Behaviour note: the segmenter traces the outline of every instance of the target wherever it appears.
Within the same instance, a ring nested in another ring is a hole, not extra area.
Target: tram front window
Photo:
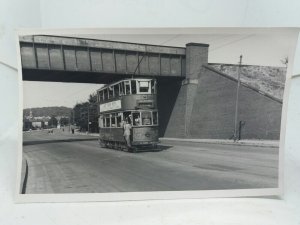
[[[122,127],[122,119],[121,115],[119,115],[116,117],[117,121],[117,127]]]
[[[133,124],[134,126],[138,126],[141,125],[140,116],[140,112],[133,112],[132,114],[133,120]]]
[[[108,86],[109,98],[113,98],[114,96],[114,91],[112,86],[110,86],[109,88]]]
[[[150,88],[149,81],[141,81],[137,82],[139,83],[139,92],[142,93],[150,93],[149,88]]]
[[[131,94],[130,87],[130,82],[129,81],[125,81],[125,94],[127,95]]]
[[[119,84],[117,84],[113,86],[115,98],[116,97],[120,96],[119,95]]]
[[[151,112],[143,112],[141,113],[142,115],[141,119],[142,117],[142,125],[151,125]]]
[[[107,88],[103,90],[104,94],[104,100],[105,100],[109,99],[108,94],[108,89]]]

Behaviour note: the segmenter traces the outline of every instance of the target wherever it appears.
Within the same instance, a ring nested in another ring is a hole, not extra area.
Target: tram
[[[156,81],[155,79],[138,78],[140,79],[125,79],[105,86],[97,91],[97,100],[99,103],[99,142],[101,146],[133,152],[144,149],[157,149],[158,137],[158,117],[157,104]],[[126,120],[131,125],[130,134],[130,145],[127,144],[124,135],[124,124]]]

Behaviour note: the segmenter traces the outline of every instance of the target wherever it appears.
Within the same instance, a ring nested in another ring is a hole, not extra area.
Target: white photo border
[[[188,28],[179,27],[177,28],[122,28],[68,29],[18,29],[16,32],[17,66],[18,70],[19,107],[18,120],[18,135],[17,170],[15,194],[15,199],[16,203],[42,202],[76,202],[115,201],[164,200],[187,199],[212,198],[237,197],[274,196],[282,197],[284,193],[283,187],[284,175],[284,152],[286,129],[288,101],[295,54],[299,32],[299,28],[246,28],[219,27],[210,28],[206,27]],[[234,33],[238,34],[259,33],[284,32],[288,30],[293,32],[294,38],[294,42],[289,44],[295,47],[290,47],[289,58],[289,65],[286,74],[286,79],[284,91],[281,119],[279,154],[278,177],[278,188],[244,189],[216,190],[170,191],[140,192],[97,193],[71,194],[20,194],[21,175],[23,146],[22,128],[23,106],[23,87],[21,57],[20,50],[19,37],[25,35],[62,35],[87,34],[125,34],[129,35],[140,34],[199,34],[203,33],[207,34]]]

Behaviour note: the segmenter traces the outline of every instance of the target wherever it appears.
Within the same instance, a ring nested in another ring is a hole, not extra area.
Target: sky
[[[98,89],[104,85],[98,84],[89,84],[73,83],[51,82],[41,82],[23,81],[23,107],[26,108],[44,107],[53,106],[63,106],[73,108],[76,103],[87,101],[90,94],[95,92]]]
[[[267,29],[258,31],[246,30],[239,32],[233,32],[225,29],[214,31],[204,29],[201,32],[190,34],[181,33],[163,34],[85,34],[65,35],[71,36],[98,39],[129,42],[161,45],[183,47],[189,42],[204,43],[209,44],[209,54],[208,63],[222,63],[237,64],[239,60],[239,56],[243,54],[243,64],[253,65],[276,66],[283,67],[281,60],[290,55],[293,50],[293,33],[288,30],[280,31],[272,31]],[[94,92],[102,86],[101,84],[88,84],[70,83],[48,82],[35,82],[23,81],[23,104],[24,108],[28,108],[52,106],[60,106],[73,107],[76,103],[86,101],[90,94]]]

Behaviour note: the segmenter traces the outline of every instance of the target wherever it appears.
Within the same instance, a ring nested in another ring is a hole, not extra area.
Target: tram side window
[[[123,115],[124,120],[127,121],[127,119],[129,123],[132,124],[131,116],[131,112],[124,112]]]
[[[109,97],[110,99],[114,97],[114,91],[112,86],[110,86],[108,87]]]
[[[106,127],[106,123],[105,118],[102,118],[102,127]]]
[[[125,90],[124,86],[124,82],[122,82],[118,85],[120,85],[120,95],[124,95],[125,94],[124,90]]]
[[[125,81],[125,94],[127,95],[131,94],[130,87],[130,82],[129,81]]]
[[[149,86],[149,82],[147,81],[141,81],[137,82],[139,83],[139,92],[142,93],[150,93],[149,89],[150,87]]]
[[[102,128],[104,127],[103,124],[104,119],[103,118],[101,115],[99,118],[99,127]]]
[[[152,116],[153,120],[153,125],[157,125],[158,123],[158,113],[156,112],[152,112],[153,118]]]
[[[117,122],[116,120],[117,124],[117,127],[122,127],[122,119],[121,115],[118,115],[116,118]]]
[[[120,96],[119,95],[119,84],[117,84],[113,86],[115,98],[116,97]]]
[[[113,115],[111,118],[111,127],[116,127],[116,117]]]
[[[104,98],[105,100],[109,99],[108,94],[108,89],[107,88],[103,90],[104,94]]]
[[[132,94],[136,94],[137,92],[136,84],[136,80],[131,80],[131,90]]]
[[[105,119],[105,123],[106,127],[110,127],[110,118],[108,117],[106,118]]]
[[[104,100],[103,95],[103,91],[99,91],[99,102],[102,102]]]
[[[133,112],[132,115],[133,120],[133,124],[134,126],[138,126],[141,125],[140,112]]]
[[[143,112],[141,113],[142,115],[142,125],[151,125],[151,112]]]

